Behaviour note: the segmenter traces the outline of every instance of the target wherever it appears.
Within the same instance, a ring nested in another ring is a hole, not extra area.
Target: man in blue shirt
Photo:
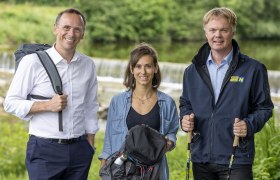
[[[239,144],[236,150],[230,178],[232,180],[248,180],[253,179],[252,166],[254,159],[254,134],[260,131],[272,115],[273,105],[271,99],[266,67],[259,62],[241,53],[237,43],[233,38],[236,32],[237,18],[234,12],[227,8],[215,8],[207,12],[203,18],[205,35],[208,41],[199,50],[196,56],[194,57],[190,66],[185,69],[183,80],[183,91],[180,100],[180,117],[182,129],[187,132],[192,132],[194,136],[191,143],[191,156],[193,164],[193,172],[194,178],[198,180],[205,179],[209,180],[226,179],[228,175],[229,163],[233,148],[233,141],[235,136],[240,139]]]

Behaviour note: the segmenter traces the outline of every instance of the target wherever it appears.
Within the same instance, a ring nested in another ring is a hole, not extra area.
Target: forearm
[[[44,112],[51,111],[51,108],[49,104],[49,101],[41,101],[39,102],[34,102],[33,105],[32,105],[30,110],[28,114],[29,115],[41,112]]]
[[[42,112],[58,112],[63,110],[67,105],[67,95],[61,95],[55,94],[52,99],[47,101],[38,101],[34,102],[30,109],[29,114],[29,115],[32,114]]]
[[[101,168],[105,165],[106,161],[105,159],[101,159],[100,162],[100,168]]]
[[[256,111],[251,114],[250,114],[246,117],[244,119],[247,124],[248,132],[248,136],[254,136],[252,135],[258,132],[263,128],[265,124],[269,119],[272,115],[272,109],[270,110],[264,110]]]

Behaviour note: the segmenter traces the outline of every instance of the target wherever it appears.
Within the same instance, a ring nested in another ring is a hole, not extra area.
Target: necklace
[[[153,95],[153,94],[149,97],[145,99],[141,99],[141,98],[137,96],[135,92],[132,93],[135,95],[135,96],[141,103],[143,106],[145,103],[145,101],[149,100]]]

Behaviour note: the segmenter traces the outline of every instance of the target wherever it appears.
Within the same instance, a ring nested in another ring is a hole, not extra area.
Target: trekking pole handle
[[[235,136],[234,138],[233,147],[237,147],[239,143],[239,136]]]
[[[188,136],[187,143],[190,144],[191,143],[192,135],[192,131],[190,131],[188,132]]]
[[[234,136],[234,138],[233,147],[237,147],[239,143],[239,136]],[[237,122],[241,120],[239,118],[235,118],[235,122]]]
[[[188,134],[188,138],[187,142],[190,144],[191,143],[192,135],[192,131],[189,131]],[[190,115],[190,119],[193,119],[194,118],[194,114],[192,112]]]

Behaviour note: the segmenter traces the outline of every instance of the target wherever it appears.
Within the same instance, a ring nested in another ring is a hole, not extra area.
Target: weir
[[[98,79],[101,81],[110,82],[122,82],[127,64],[127,60],[121,61],[123,60],[116,60],[100,58],[93,58],[96,66]],[[162,87],[169,88],[179,90],[182,88],[181,84],[183,75],[185,68],[189,65],[178,63],[172,63],[160,62],[160,67],[162,75]],[[268,71],[269,80],[271,91],[271,95],[274,97],[280,97],[280,71],[272,71]],[[14,72],[14,68],[15,64],[13,54],[6,53],[2,53],[0,56],[0,70],[7,72]]]
[[[128,61],[129,60],[118,60],[99,58],[93,58],[96,66],[97,72],[97,76],[99,83],[99,95],[100,109],[105,108],[105,110],[108,106],[112,97],[116,94],[126,89],[122,84],[124,75]],[[162,75],[162,81],[160,89],[173,97],[177,105],[179,104],[179,98],[182,92],[182,80],[184,71],[188,64],[172,63],[160,62],[160,67]],[[278,126],[280,126],[280,71],[273,71],[269,70],[268,73],[271,94],[275,107],[274,113]],[[8,53],[2,53],[0,56],[0,71],[14,73],[14,69],[15,65],[14,56]],[[0,79],[0,85],[6,83]]]

